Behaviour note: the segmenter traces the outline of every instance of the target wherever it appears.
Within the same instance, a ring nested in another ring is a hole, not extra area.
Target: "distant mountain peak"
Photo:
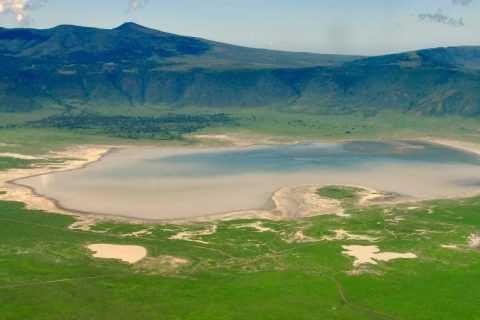
[[[130,29],[134,28],[136,29],[140,28],[141,29],[145,29],[147,28],[139,24],[132,22],[126,22],[115,28],[113,29]]]
[[[119,26],[113,29],[114,30],[123,31],[127,31],[146,32],[153,32],[159,34],[164,33],[162,31],[146,27],[142,25],[132,22],[125,22]]]

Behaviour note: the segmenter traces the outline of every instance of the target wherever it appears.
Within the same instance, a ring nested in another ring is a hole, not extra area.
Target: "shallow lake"
[[[354,142],[309,142],[287,145],[269,145],[245,147],[217,148],[129,148],[114,150],[100,161],[78,170],[55,173],[18,180],[17,183],[32,187],[37,193],[56,200],[63,207],[78,211],[157,220],[182,219],[227,212],[268,207],[272,194],[281,187],[303,184],[339,184],[362,185],[419,199],[456,196],[479,189],[480,179],[480,157],[437,145],[413,141]]]

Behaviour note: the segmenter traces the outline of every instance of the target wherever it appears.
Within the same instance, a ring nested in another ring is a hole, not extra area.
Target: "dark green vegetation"
[[[128,109],[117,109],[118,116],[111,116],[108,109],[100,109],[95,113],[68,113],[62,112],[55,115],[42,113],[15,113],[15,118],[6,113],[0,113],[0,152],[15,152],[33,155],[43,155],[46,151],[62,149],[74,144],[131,144],[134,138],[136,143],[149,144],[167,143],[172,144],[191,144],[199,142],[192,137],[197,134],[227,134],[244,138],[251,141],[259,137],[284,142],[313,139],[385,139],[414,138],[430,136],[441,138],[469,140],[479,142],[480,132],[480,119],[455,116],[447,117],[417,116],[395,112],[382,112],[373,117],[365,116],[361,114],[339,115],[315,115],[300,113],[282,112],[272,108],[253,109],[247,108],[239,110],[234,108],[188,108],[159,110],[148,108]],[[177,120],[170,121],[171,116]],[[192,119],[199,120],[193,124]],[[1,143],[8,143],[3,147]]]
[[[112,30],[67,26],[61,26],[46,30],[24,29],[0,29],[0,111],[15,112],[57,112],[87,109],[91,112],[109,106],[109,116],[118,115],[118,108],[167,107],[197,106],[202,107],[274,107],[282,110],[318,114],[349,114],[353,112],[371,116],[384,109],[418,114],[479,116],[480,112],[479,47],[442,48],[385,56],[368,58],[281,52],[244,48],[200,39],[169,34],[129,23]]]
[[[434,50],[422,50],[418,53],[425,56],[429,59],[439,62],[443,62],[447,65],[454,67],[476,69],[480,69],[480,47],[470,47],[464,48],[460,47],[452,48],[441,48]]]
[[[0,157],[0,171],[6,170],[12,168],[30,168],[35,162],[31,160],[15,159],[16,158],[6,157]]]
[[[332,65],[360,58],[356,56],[351,56],[324,54],[298,53],[259,49],[255,49],[226,44],[203,39],[177,35],[163,32],[138,25],[134,23],[126,23],[112,30],[65,25],[61,25],[51,29],[42,30],[36,29],[10,29],[0,28],[0,45],[2,49],[2,55],[4,59],[11,58],[11,62],[23,62],[29,59],[35,62],[42,62],[58,66],[79,65],[97,65],[101,67],[115,69],[115,65],[105,66],[101,63],[109,63],[120,64],[124,67],[129,66],[152,68],[157,68],[161,70],[182,70],[205,67],[217,69],[227,69],[250,68],[254,69],[286,67],[308,67],[322,65]]]
[[[326,186],[318,189],[316,193],[320,196],[323,197],[339,200],[354,200],[358,198],[358,192],[362,191],[361,189],[353,187],[343,186]]]
[[[170,34],[150,29],[131,23],[127,23],[113,30],[68,26],[61,26],[46,30],[24,29],[0,29],[0,78],[4,84],[1,89],[0,111],[28,111],[46,107],[72,108],[87,105],[94,108],[100,105],[176,105],[187,102],[202,106],[204,101],[210,106],[215,100],[217,105],[234,105],[251,100],[258,100],[255,105],[261,104],[260,99],[265,93],[251,92],[239,101],[234,102],[245,89],[261,89],[256,83],[248,84],[253,80],[261,81],[263,70],[271,70],[279,68],[295,68],[337,64],[357,58],[349,56],[296,53],[245,48],[201,39]],[[219,82],[224,82],[223,87],[218,87]],[[221,103],[229,100],[228,104]]]
[[[204,128],[218,126],[226,127],[234,124],[233,120],[228,116],[224,114],[204,115],[176,115],[172,114],[159,117],[138,117],[116,116],[106,116],[94,114],[64,115],[53,116],[39,120],[28,122],[19,126],[29,128],[52,128],[68,130],[73,130],[78,132],[96,134],[121,138],[138,139],[167,140],[182,139],[184,134],[192,133]]]
[[[396,207],[350,208],[351,218],[321,216],[302,220],[278,222],[260,221],[261,225],[270,231],[260,232],[250,225],[255,221],[237,221],[219,222],[215,233],[190,238],[201,242],[168,239],[180,231],[195,231],[211,229],[212,224],[174,225],[143,225],[106,222],[93,226],[92,231],[76,231],[67,229],[75,220],[71,217],[25,210],[20,203],[0,202],[0,301],[1,319],[327,319],[478,319],[480,308],[478,302],[480,262],[480,250],[467,246],[469,234],[480,232],[480,197],[460,201],[438,201],[425,203],[418,208]],[[327,241],[321,237],[332,237],[339,228],[357,235],[367,235],[379,239],[374,243],[383,251],[416,253],[419,259],[382,262],[353,269],[353,258],[342,255],[342,245],[373,245],[367,241],[342,239]],[[140,244],[148,249],[149,258],[133,266],[113,260],[92,259],[85,245],[91,243]],[[187,265],[174,266],[165,262],[165,256],[174,256],[189,260]],[[148,228],[150,233],[135,237],[123,235]],[[310,239],[306,241],[294,236],[299,229]],[[457,244],[459,249],[441,248],[446,244]]]

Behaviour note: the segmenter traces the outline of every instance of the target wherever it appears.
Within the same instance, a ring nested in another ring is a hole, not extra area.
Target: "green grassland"
[[[8,157],[0,157],[0,171],[7,170],[13,168],[18,168],[22,169],[26,168],[30,168],[34,165],[35,165],[36,161],[19,159]]]
[[[79,110],[74,114],[67,114],[62,111],[52,113],[45,111],[33,114],[9,113],[0,113],[0,141],[10,146],[0,145],[0,152],[22,152],[28,154],[38,154],[50,150],[61,149],[74,144],[175,144],[190,145],[198,142],[191,138],[194,134],[210,134],[227,133],[241,135],[247,137],[259,137],[285,142],[306,139],[336,140],[343,139],[389,139],[426,137],[449,138],[480,142],[480,119],[455,116],[443,117],[418,116],[414,114],[385,111],[370,116],[361,113],[345,115],[331,115],[285,112],[277,108],[220,108],[182,107],[174,109],[145,106],[141,108],[118,107],[114,110],[98,108],[93,114],[90,109]],[[178,121],[170,121],[171,117],[177,117]],[[87,114],[87,117],[74,118]]]
[[[350,139],[376,139],[415,138],[427,136],[446,137],[452,137],[470,140],[478,141],[480,134],[480,119],[460,117],[432,117],[388,111],[383,111],[371,116],[365,115],[361,113],[345,115],[326,115],[302,113],[283,112],[273,109],[247,110],[233,112],[238,120],[239,125],[229,130],[247,131],[276,137],[285,141],[296,139],[323,139],[327,140]],[[205,129],[201,131],[218,132],[224,128],[214,127]]]
[[[358,198],[358,197],[357,193],[361,191],[361,189],[359,188],[344,186],[326,186],[318,189],[316,193],[320,196],[332,199],[347,201],[348,200],[354,200]]]
[[[68,226],[75,221],[72,217],[25,210],[20,203],[0,202],[0,314],[2,319],[479,319],[480,311],[479,298],[480,250],[467,247],[467,237],[480,229],[480,197],[458,201],[436,201],[424,203],[416,208],[406,206],[388,207],[349,208],[350,218],[324,216],[281,222],[259,221],[271,231],[259,232],[248,225],[255,221],[231,221],[217,222],[217,231],[210,235],[193,237],[203,243],[168,239],[177,232],[208,229],[213,222],[188,225],[130,224],[106,222],[94,226],[91,231],[68,230]],[[372,245],[366,241],[341,239],[329,241],[321,240],[323,236],[332,236],[339,228],[358,235],[367,235],[380,239],[375,243],[382,251],[414,252],[419,258],[410,260],[396,260],[360,267],[360,274],[351,274],[353,258],[341,254],[343,245]],[[133,266],[113,260],[92,259],[85,245],[91,243],[133,244],[145,246],[150,254],[147,259]],[[172,256],[188,259],[188,264],[175,267],[162,263],[163,256]],[[124,234],[148,228],[151,233],[130,238]],[[300,229],[311,241],[295,240],[294,235]],[[457,244],[459,249],[442,248],[441,244]]]

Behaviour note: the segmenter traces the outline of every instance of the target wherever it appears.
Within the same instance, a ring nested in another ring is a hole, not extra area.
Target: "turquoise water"
[[[91,175],[110,178],[147,177],[188,177],[192,178],[242,174],[251,173],[282,173],[330,169],[335,170],[342,169],[347,170],[367,166],[408,163],[455,164],[480,165],[480,158],[475,155],[435,145],[418,142],[383,142],[367,142],[327,143],[310,142],[288,145],[274,145],[224,149],[192,152],[176,154],[168,156],[148,157],[138,160],[133,169],[129,167],[121,168],[114,166],[110,170],[106,169],[91,171]]]
[[[274,145],[212,149],[174,148],[129,148],[120,150],[109,155],[102,160],[83,169],[24,179],[21,183],[31,186],[39,193],[58,200],[62,206],[81,211],[128,216],[149,219],[165,219],[188,218],[217,213],[259,208],[265,205],[273,192],[285,186],[304,184],[353,184],[364,185],[417,198],[429,198],[456,195],[476,190],[480,182],[480,158],[472,154],[421,142],[387,141],[355,142],[325,143],[310,142],[288,145]]]
[[[359,166],[392,163],[410,163],[419,162],[428,163],[461,164],[480,165],[479,158],[473,155],[459,152],[455,150],[419,143],[411,143],[407,145],[403,143],[383,142],[350,142],[343,144],[326,144],[310,142],[292,145],[283,145],[256,147],[239,150],[234,149],[224,151],[173,156],[157,159],[153,159],[142,161],[148,175],[154,172],[160,175],[198,176],[206,176],[225,175],[258,172],[291,172],[320,169],[333,169],[350,168]],[[166,172],[159,170],[163,165],[180,164],[185,165]]]

